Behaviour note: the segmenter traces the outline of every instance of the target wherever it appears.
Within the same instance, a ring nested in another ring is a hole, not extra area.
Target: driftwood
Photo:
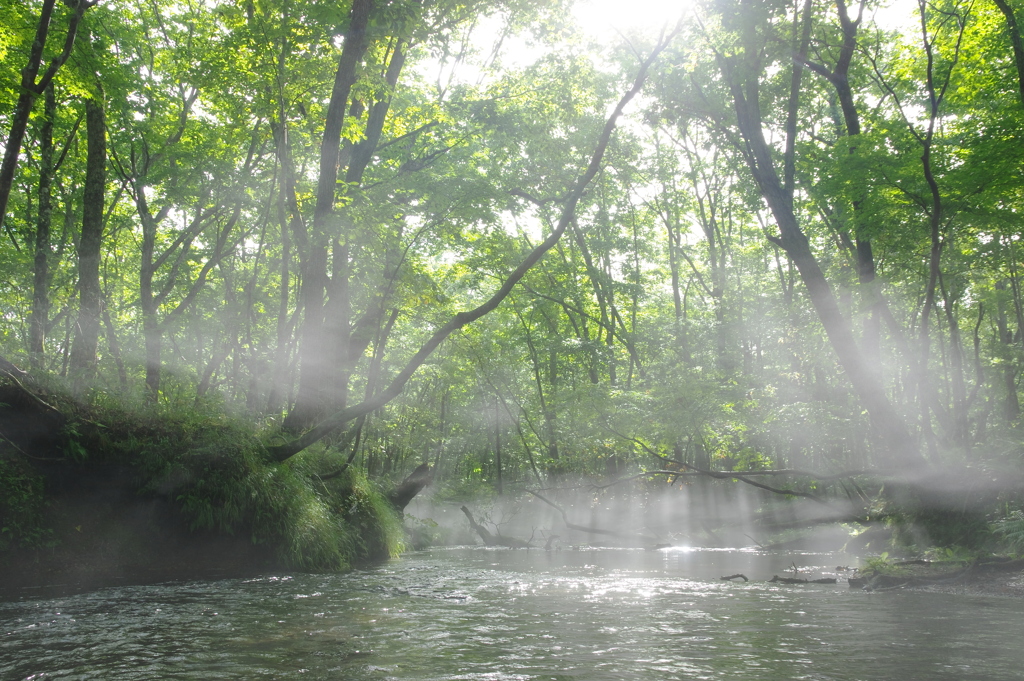
[[[776,575],[768,582],[771,583],[794,584],[837,584],[837,578],[823,578],[810,580],[806,579],[780,577]]]
[[[529,542],[514,538],[504,537],[499,534],[493,534],[485,527],[477,522],[470,511],[466,506],[462,506],[461,509],[468,519],[471,526],[481,538],[486,546],[503,546],[509,548],[529,548],[532,546]]]
[[[725,576],[719,578],[724,581],[729,581],[737,578],[741,579],[745,582],[749,582],[749,579],[743,574],[738,573],[733,575]]]

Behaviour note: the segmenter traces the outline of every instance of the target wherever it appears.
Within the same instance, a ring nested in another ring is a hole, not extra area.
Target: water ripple
[[[378,568],[344,575],[273,575],[260,578],[111,588],[69,597],[0,602],[0,679],[98,679],[107,680],[218,679],[444,680],[579,679],[709,679],[849,681],[862,679],[1019,680],[1024,650],[1015,639],[1024,626],[1024,608],[1015,600],[911,593],[866,594],[837,587],[720,582],[716,576],[741,570],[758,581],[786,567],[791,557],[742,552],[548,552],[451,549],[422,553]],[[844,564],[840,558],[817,556],[814,564]]]

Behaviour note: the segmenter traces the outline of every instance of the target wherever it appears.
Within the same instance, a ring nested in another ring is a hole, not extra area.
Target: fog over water
[[[842,548],[852,531],[834,526],[834,520],[855,518],[859,507],[841,499],[820,503],[805,499],[787,500],[769,492],[733,482],[705,481],[696,484],[666,485],[646,489],[642,494],[585,484],[573,485],[567,482],[557,487],[533,489],[537,494],[517,493],[466,504],[470,511],[492,534],[529,541],[540,548],[554,535],[552,546],[599,546],[645,548],[664,547],[739,548],[764,546],[784,535],[786,539],[801,539],[802,549],[835,550]],[[429,490],[412,502],[406,511],[412,517],[438,523],[437,538],[448,543],[471,543],[480,541],[461,510],[462,503],[441,501]],[[824,521],[816,530],[815,521]]]

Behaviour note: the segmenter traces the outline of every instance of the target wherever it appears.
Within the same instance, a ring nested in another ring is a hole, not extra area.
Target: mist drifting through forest
[[[93,509],[111,485],[153,501],[178,529],[251,539],[269,563],[328,571],[401,552],[398,509],[440,526],[433,541],[487,541],[474,525],[533,544],[707,547],[767,547],[800,541],[826,547],[976,557],[1024,550],[1021,240],[1024,56],[1013,4],[951,0],[643,3],[499,2],[354,0],[332,4],[291,0],[242,3],[18,0],[0,20],[0,117],[5,155],[0,169],[2,354],[0,475],[3,551],[41,551],[78,525],[46,516],[51,496]]]

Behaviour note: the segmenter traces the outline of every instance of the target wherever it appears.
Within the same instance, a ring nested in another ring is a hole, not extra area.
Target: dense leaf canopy
[[[709,1],[692,3],[599,157],[594,155],[610,113],[656,50],[657,34],[633,31],[602,38],[577,26],[569,4],[531,1],[397,0],[188,2],[103,0],[92,6],[12,0],[0,16],[0,120],[13,174],[0,237],[0,346],[13,363],[68,378],[80,392],[126,392],[157,403],[208,405],[264,422],[277,443],[290,441],[356,404],[374,406],[323,434],[371,476],[399,475],[425,460],[450,484],[500,488],[572,473],[613,477],[672,466],[700,470],[810,469],[822,472],[1020,457],[1024,163],[1024,77],[1013,48],[1017,3],[907,0],[876,16],[876,3]],[[565,232],[490,314],[454,331],[421,365],[398,396],[376,401],[436,330],[490,298],[534,249],[560,227]],[[55,64],[76,11],[82,16],[73,48],[47,88],[26,91],[21,73]],[[98,275],[86,268],[90,207],[102,220]],[[104,113],[105,175],[88,171],[100,134],[86,122],[90,110]],[[42,54],[30,50],[46,5],[53,13]],[[84,361],[73,347],[91,327],[97,335]],[[30,111],[23,140],[15,133],[23,101]],[[598,172],[580,184],[593,158]]]

